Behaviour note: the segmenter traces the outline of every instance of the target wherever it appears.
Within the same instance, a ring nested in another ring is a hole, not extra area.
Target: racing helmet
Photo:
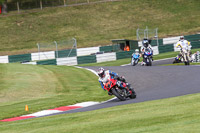
[[[183,41],[184,40],[184,36],[180,36],[180,41]]]
[[[135,53],[138,54],[139,53],[139,49],[135,49]]]
[[[99,77],[103,78],[105,74],[105,70],[101,67],[100,67],[97,72]]]
[[[143,45],[146,49],[148,47],[149,43],[148,39],[144,39],[142,42]]]

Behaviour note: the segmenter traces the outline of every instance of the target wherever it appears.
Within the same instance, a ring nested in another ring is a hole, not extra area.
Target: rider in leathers
[[[105,71],[101,66],[97,72],[99,76],[99,81],[103,90],[105,90],[104,87],[104,86],[110,78],[113,79],[114,78],[118,80],[119,81],[120,81],[125,82],[128,88],[130,89],[130,85],[128,84],[124,78],[125,77],[119,77],[118,74],[113,72],[109,70],[107,70]],[[118,82],[119,84],[117,85],[121,88],[127,89],[123,87],[121,83],[120,85],[120,82]],[[109,95],[113,95],[109,92],[108,93]],[[128,92],[129,94],[129,91]]]
[[[190,62],[190,51],[192,46],[191,45],[189,41],[183,39],[185,38],[182,36],[181,35],[180,39],[176,44],[176,48],[181,48],[180,54],[181,53],[184,59],[184,61],[187,61],[186,54],[187,52],[187,55]]]
[[[146,49],[150,49],[152,52],[153,54],[153,50],[150,44],[148,39],[143,39],[142,43],[143,45],[140,49],[141,53],[141,57],[143,57],[143,61],[142,61],[141,65],[144,65],[145,61],[144,57],[144,53]],[[152,59],[153,62],[153,57],[151,57]]]

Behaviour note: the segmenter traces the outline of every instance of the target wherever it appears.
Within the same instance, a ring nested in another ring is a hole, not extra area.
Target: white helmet
[[[104,76],[105,70],[101,67],[100,67],[97,72],[99,76],[99,77],[103,78]]]
[[[180,41],[183,41],[184,40],[184,36],[180,36]]]
[[[139,49],[135,49],[135,53],[139,53]]]

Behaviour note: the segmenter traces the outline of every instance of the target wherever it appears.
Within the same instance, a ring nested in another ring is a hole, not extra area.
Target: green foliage
[[[0,0],[0,4],[3,4],[5,0]]]

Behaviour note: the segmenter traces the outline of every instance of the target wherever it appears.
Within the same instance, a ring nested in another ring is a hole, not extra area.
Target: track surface
[[[108,67],[104,67],[104,69],[108,69],[112,71],[116,72],[120,75],[123,75],[132,86],[133,87],[134,87],[137,94],[137,98],[135,99],[129,99],[125,101],[119,101],[118,99],[114,99],[108,102],[95,105],[84,108],[77,109],[64,112],[57,114],[71,113],[88,111],[115,106],[127,104],[136,103],[153,100],[162,99],[166,98],[179,96],[196,93],[200,93],[200,81],[199,83],[200,75],[200,67],[198,66],[152,66],[150,67],[146,66],[138,67],[127,65],[129,66],[120,66]],[[167,60],[157,61],[153,62],[154,65],[167,64],[171,63],[174,59],[169,59]],[[85,67],[96,71],[99,67]],[[101,91],[103,90],[98,90]]]

